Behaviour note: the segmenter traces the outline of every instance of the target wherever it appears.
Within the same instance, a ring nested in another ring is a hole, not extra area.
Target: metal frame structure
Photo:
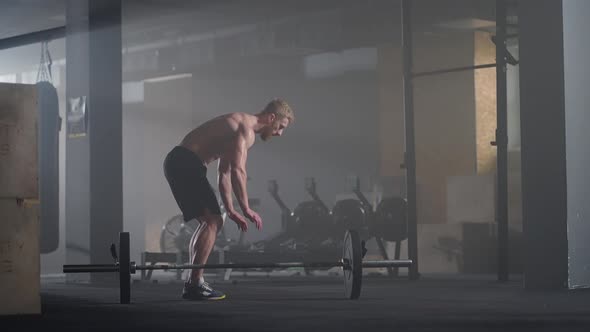
[[[497,147],[497,196],[496,217],[498,225],[497,235],[498,245],[498,265],[497,272],[499,281],[508,281],[509,277],[508,265],[508,186],[508,155],[507,110],[507,58],[506,45],[507,9],[506,0],[496,0],[496,60],[497,64],[496,69],[497,95],[497,121],[496,140],[495,144]]]
[[[508,281],[508,232],[507,145],[508,141],[507,132],[507,81],[506,72],[507,61],[506,40],[508,36],[506,32],[507,22],[506,18],[507,12],[506,0],[496,0],[496,36],[494,41],[496,45],[496,63],[437,70],[427,72],[413,73],[412,13],[412,0],[401,0],[402,30],[403,80],[403,91],[405,146],[404,162],[403,166],[406,170],[407,199],[408,207],[408,248],[409,258],[415,263],[410,267],[409,274],[411,280],[419,280],[418,261],[416,174],[415,125],[414,120],[413,85],[414,78],[461,71],[495,67],[497,76],[497,120],[496,141],[490,144],[497,146],[497,196],[496,217],[498,225],[497,237],[498,243],[498,281]]]
[[[25,34],[6,38],[0,40],[0,50],[3,50],[16,47],[24,46],[45,41],[47,41],[61,38],[65,38],[66,29],[64,25],[60,27],[58,27],[35,32]]]
[[[408,254],[413,263],[409,270],[409,276],[410,280],[415,280],[419,279],[419,273],[418,268],[419,264],[418,257],[417,232],[417,209],[416,184],[415,134],[413,98],[413,84],[412,80],[413,58],[412,32],[411,15],[411,0],[402,0],[401,4],[402,22],[403,81],[404,128],[405,136],[405,145],[404,166],[406,170],[406,183],[408,210]]]

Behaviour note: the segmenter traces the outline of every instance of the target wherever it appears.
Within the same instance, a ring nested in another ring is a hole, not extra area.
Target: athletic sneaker
[[[189,300],[221,300],[225,298],[225,294],[219,291],[214,290],[207,282],[203,282],[201,285],[185,283],[182,293],[182,298]]]

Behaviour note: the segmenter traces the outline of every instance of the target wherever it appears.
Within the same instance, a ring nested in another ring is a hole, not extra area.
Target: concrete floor
[[[590,292],[585,290],[532,292],[523,290],[521,280],[498,284],[493,277],[465,277],[423,276],[420,281],[394,280],[383,277],[364,277],[361,298],[356,301],[344,299],[342,280],[338,277],[318,277],[301,276],[276,278],[254,277],[241,277],[228,281],[208,281],[228,294],[227,300],[212,302],[193,302],[180,299],[182,283],[171,279],[136,283],[132,284],[132,305],[119,305],[118,288],[81,284],[68,284],[58,281],[42,283],[43,315],[33,317],[1,317],[0,324],[15,323],[23,330],[40,329],[55,331],[121,331],[125,330],[164,331],[360,331],[590,331]]]

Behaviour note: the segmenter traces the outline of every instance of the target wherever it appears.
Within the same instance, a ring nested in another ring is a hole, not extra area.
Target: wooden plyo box
[[[36,201],[9,199],[0,199],[0,315],[41,314],[40,295],[40,265],[39,242],[39,223],[38,210],[39,206]]]
[[[39,200],[37,89],[34,85],[0,83],[0,315],[41,314],[40,294]]]
[[[37,117],[37,88],[33,85],[0,83],[0,198],[38,198],[38,140]]]

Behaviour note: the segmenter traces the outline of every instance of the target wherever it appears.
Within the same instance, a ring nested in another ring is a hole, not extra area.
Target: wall
[[[475,96],[476,122],[477,158],[477,174],[488,174],[495,173],[497,165],[497,149],[489,143],[495,140],[495,132],[497,125],[497,115],[496,67],[474,70]],[[490,40],[491,34],[486,32],[476,32],[474,34],[474,64],[477,65],[495,63],[496,47]]]
[[[139,261],[140,253],[145,250],[145,238],[146,228],[149,221],[146,218],[146,206],[144,203],[144,198],[145,192],[144,187],[145,177],[143,168],[144,162],[145,147],[144,142],[147,135],[144,128],[145,114],[143,102],[139,103],[123,104],[123,207],[124,229],[130,232],[131,256],[133,260]]]

